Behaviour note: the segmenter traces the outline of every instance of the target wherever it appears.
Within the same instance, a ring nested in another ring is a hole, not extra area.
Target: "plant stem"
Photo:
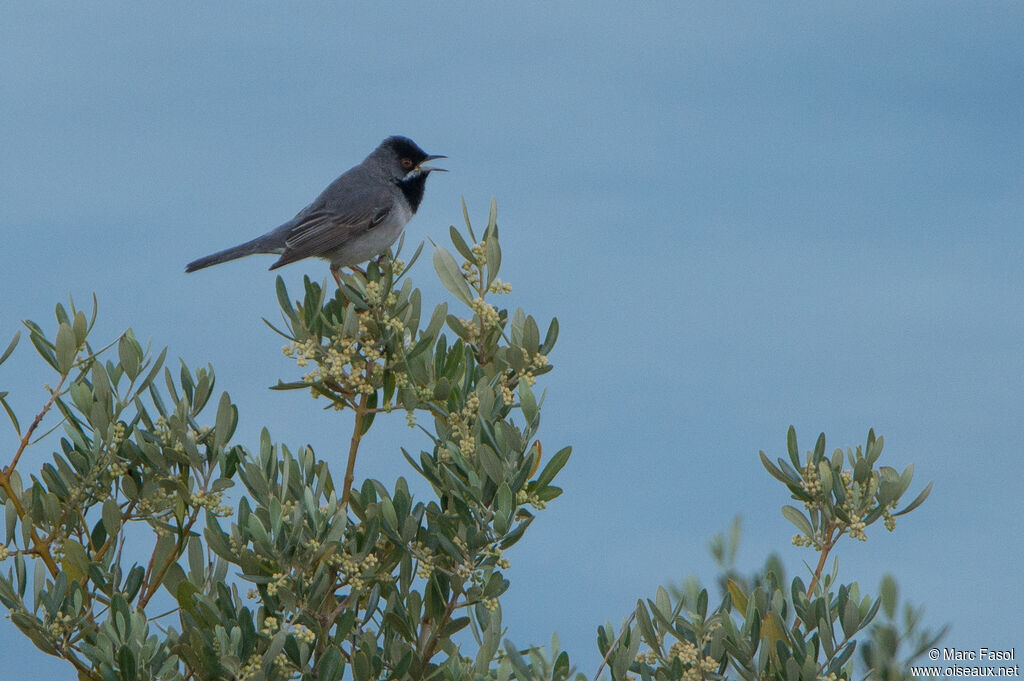
[[[811,599],[825,565],[830,551],[838,540],[838,536],[833,537],[834,528],[830,526],[828,533],[824,542],[823,542],[821,554],[807,592],[807,597]]]
[[[149,581],[145,585],[138,602],[137,608],[145,608],[149,601],[156,593],[168,569],[183,554],[184,544],[176,549],[171,551],[163,565],[153,571],[156,546],[149,562]],[[179,531],[179,542],[187,538],[199,515],[199,510],[197,506],[193,511],[184,528]],[[159,537],[156,545],[159,546]]]
[[[51,392],[50,397],[41,410],[35,417],[21,439],[17,450],[10,464],[0,470],[0,486],[11,501],[20,520],[25,523],[26,511],[10,483],[10,479],[20,458],[30,442],[32,435],[38,427],[45,415],[52,407],[59,394],[68,374],[64,373],[60,377],[58,384]],[[49,540],[42,541],[33,523],[29,535],[32,541],[31,551],[42,559],[51,575],[55,578],[58,573],[59,569],[49,549]]]
[[[627,620],[623,625],[619,633],[610,645],[603,658],[601,664],[593,677],[594,681],[597,681],[622,637],[635,619],[636,615],[636,610],[635,608]]]
[[[458,593],[454,589],[452,595],[446,605],[446,608],[440,620],[434,623],[429,637],[424,648],[422,659],[424,667],[427,665],[434,654],[439,637],[439,632],[448,621],[455,609],[458,597]]]
[[[806,594],[808,600],[812,597],[819,581],[829,554],[831,550],[838,541],[840,535],[833,535],[835,528],[834,526],[829,526],[827,533],[823,542],[821,552],[818,563],[814,572]],[[799,627],[801,623],[801,619],[797,617],[794,622],[794,629]]]
[[[355,403],[355,419],[348,457],[341,501],[341,509],[347,509],[352,485],[354,480],[354,469],[357,452],[362,436],[364,416],[371,411],[366,408],[366,396],[361,394]]]

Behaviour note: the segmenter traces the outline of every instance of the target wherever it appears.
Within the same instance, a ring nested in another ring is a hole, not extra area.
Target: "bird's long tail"
[[[193,261],[186,265],[185,272],[193,272],[214,265],[258,253],[279,253],[281,249],[271,247],[267,240],[268,234],[244,243],[212,254]]]

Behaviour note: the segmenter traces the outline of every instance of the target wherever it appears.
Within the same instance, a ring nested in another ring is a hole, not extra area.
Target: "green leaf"
[[[470,220],[466,203],[464,197],[462,200],[462,209],[464,220],[466,224],[468,232],[471,238],[475,241],[475,235],[472,229],[471,221]]]
[[[656,591],[654,606],[655,604],[654,613],[657,615],[661,615],[665,617],[667,622],[671,623],[673,615],[671,605],[671,600],[667,591],[660,585]]]
[[[316,678],[320,681],[340,681],[344,671],[344,661],[342,660],[340,648],[336,646],[332,646],[322,655],[317,665],[317,674]]]
[[[485,233],[486,234],[495,232],[497,228],[497,204],[496,199],[492,197],[489,207],[489,214],[487,227]]]
[[[556,343],[559,331],[559,326],[557,318],[552,318],[550,323],[543,343],[540,348],[540,353],[546,355],[550,353]]]
[[[892,514],[894,516],[899,516],[910,512],[922,504],[928,497],[932,488],[932,482],[929,482],[917,497],[907,506],[903,509]]]
[[[516,678],[523,680],[531,679],[536,676],[531,673],[529,668],[518,650],[510,640],[506,639],[504,642],[504,646],[506,654],[506,658],[512,666],[516,673]]]
[[[482,442],[477,449],[477,454],[487,476],[496,484],[500,484],[505,479],[503,466],[499,458],[492,447]]]
[[[489,233],[485,239],[487,263],[487,286],[489,287],[497,276],[499,272],[501,263],[501,251],[496,231],[496,228],[493,233]]]
[[[19,341],[20,337],[20,330],[15,332],[15,333],[12,339],[7,347],[1,355],[0,353],[0,364],[4,363],[15,349]]]
[[[77,350],[72,329],[68,324],[62,323],[58,330],[55,349],[56,349],[56,357],[57,369],[61,374],[65,374],[69,372],[73,366]]]
[[[118,665],[120,669],[120,674],[119,678],[123,681],[135,681],[138,677],[135,656],[130,647],[126,645],[120,646],[117,654],[118,658]]]
[[[536,322],[532,316],[527,316],[523,326],[522,347],[530,354],[537,352],[540,345],[539,334],[539,330]]]
[[[6,532],[5,539],[2,545],[8,545],[14,538],[18,516],[15,504],[13,500],[8,498],[5,504],[5,510]]]
[[[166,357],[167,349],[165,346],[158,356],[153,366],[138,388],[137,394],[142,392],[148,388],[158,374]]]
[[[49,634],[44,633],[40,624],[35,617],[23,612],[11,612],[10,617],[11,621],[41,650],[45,653],[55,656],[60,656],[60,652],[54,647],[49,638]]]
[[[797,527],[803,535],[809,537],[813,536],[814,532],[810,522],[804,514],[798,509],[792,506],[787,505],[782,507],[782,513],[784,517]]]
[[[470,288],[463,276],[461,269],[452,256],[447,250],[439,246],[435,246],[433,261],[435,269],[443,285],[463,303],[468,307],[472,305],[474,297]]]
[[[748,598],[743,592],[741,587],[732,579],[727,579],[726,585],[732,601],[737,610],[741,613],[745,613],[747,611],[748,603]]]
[[[276,279],[275,286],[280,308],[281,308],[287,318],[291,321],[295,321],[295,312],[288,295],[287,289],[282,277],[278,276]]]
[[[89,566],[89,559],[83,546],[75,540],[69,539],[64,543],[64,552],[63,567],[70,581],[79,581],[87,575]]]
[[[114,499],[108,497],[104,502],[102,506],[102,520],[107,533],[111,537],[116,536],[120,529],[122,520],[120,510],[118,505]]]
[[[467,260],[475,265],[479,265],[479,264],[471,249],[467,244],[462,236],[456,228],[452,225],[450,228],[450,238],[457,251]]]
[[[799,484],[799,479],[795,480],[785,473],[768,458],[764,451],[760,451],[759,454],[763,465],[770,474],[781,482],[782,482],[788,485],[794,485]]]
[[[858,605],[853,598],[849,598],[846,602],[840,614],[840,623],[843,631],[847,638],[852,637],[858,630],[861,620]]]
[[[31,329],[30,340],[40,356],[52,367],[57,370],[57,361],[54,352],[54,346],[48,341],[40,328],[34,322],[26,321],[25,324]]]
[[[790,425],[787,431],[787,451],[794,468],[799,469],[803,466],[800,461],[796,432],[794,427]]]
[[[853,640],[847,645],[828,668],[838,675],[838,671],[843,667],[853,654],[857,645],[857,641]]]
[[[85,343],[91,324],[86,320],[85,315],[80,311],[76,311],[71,325],[75,335],[76,344],[80,346]],[[97,311],[94,307],[94,316]],[[94,295],[94,305],[95,303],[95,293]]]
[[[636,610],[636,618],[637,626],[645,643],[656,652],[660,654],[661,650],[660,642],[645,604],[638,599]]]
[[[187,583],[187,578],[183,568],[176,562],[169,564],[160,583],[176,600],[179,595],[179,589],[182,584]]]
[[[128,600],[134,599],[141,585],[145,574],[143,566],[135,565],[129,573],[122,588],[122,592]]]
[[[892,619],[894,616],[898,602],[898,588],[895,580],[891,575],[887,574],[883,576],[880,587],[880,598],[883,610],[887,618]]]
[[[176,542],[174,536],[167,534],[162,534],[158,539],[151,558],[153,565],[160,566],[164,565],[172,558],[172,554],[175,550],[176,546]]]
[[[538,414],[538,408],[535,396],[527,381],[521,380],[517,388],[519,396],[520,408],[526,421],[527,425],[533,425]]]
[[[544,487],[548,485],[567,462],[572,452],[572,447],[565,447],[554,455],[549,462],[545,465],[536,481],[537,487]]]
[[[392,502],[389,498],[383,496],[378,505],[383,519],[387,526],[397,531],[400,527],[396,511]]]
[[[215,449],[222,449],[230,439],[234,432],[238,418],[238,411],[236,406],[231,403],[228,393],[224,392],[221,396],[218,407],[215,430]]]
[[[0,406],[4,406],[3,407],[11,421],[16,433],[19,437],[22,435],[19,422],[14,412],[8,404],[6,400],[7,392],[0,393]]]
[[[200,593],[200,589],[194,584],[186,579],[182,579],[181,581],[177,582],[173,592],[176,600],[183,610],[190,613],[196,613],[196,608],[194,601],[194,596]],[[165,586],[168,581],[165,580]],[[178,567],[177,565],[172,567]]]
[[[121,336],[118,345],[118,352],[120,363],[129,379],[133,381],[138,376],[140,369],[141,351],[135,343],[130,331]]]
[[[202,542],[198,536],[192,535],[189,539],[187,545],[187,554],[189,569],[194,580],[200,582],[204,579],[206,572],[206,563],[204,558]]]
[[[570,663],[568,655],[566,651],[561,651],[557,657],[554,663],[552,671],[552,681],[564,681],[568,678],[570,671]]]

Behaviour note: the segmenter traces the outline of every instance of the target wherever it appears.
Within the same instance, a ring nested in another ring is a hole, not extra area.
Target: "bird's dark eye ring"
[[[406,169],[411,169],[414,165],[412,160],[408,158],[402,158],[401,161],[401,166]]]

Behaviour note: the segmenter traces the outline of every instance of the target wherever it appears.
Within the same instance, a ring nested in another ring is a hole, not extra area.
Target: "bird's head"
[[[384,140],[370,156],[382,164],[387,174],[397,181],[409,181],[421,176],[425,179],[426,175],[433,171],[444,171],[446,169],[423,165],[430,160],[448,158],[442,155],[429,155],[410,139],[402,136],[393,136]]]

